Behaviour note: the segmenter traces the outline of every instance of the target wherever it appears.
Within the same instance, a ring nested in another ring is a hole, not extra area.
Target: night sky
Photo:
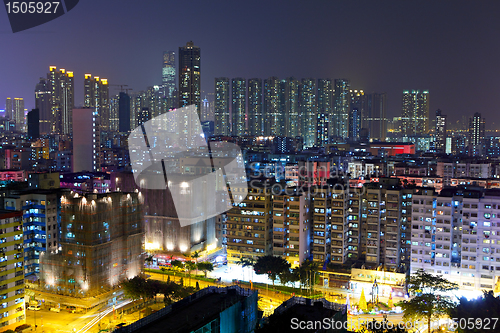
[[[34,89],[39,77],[45,76],[50,65],[75,71],[76,105],[83,104],[83,75],[88,72],[96,76],[105,77],[112,84],[127,84],[136,92],[161,82],[162,51],[176,50],[190,40],[201,48],[202,87],[205,92],[214,92],[214,77],[277,77],[349,78],[353,89],[363,89],[367,92],[388,92],[388,116],[400,116],[402,90],[430,90],[430,114],[439,107],[454,122],[480,111],[491,129],[492,122],[500,123],[498,96],[500,85],[500,1],[352,1],[303,0],[299,1],[266,1],[82,0],[75,8],[60,18],[24,32],[12,34],[4,7],[0,9],[0,109],[4,109],[6,97],[24,97],[27,109],[34,108]],[[112,88],[112,95],[120,90]]]

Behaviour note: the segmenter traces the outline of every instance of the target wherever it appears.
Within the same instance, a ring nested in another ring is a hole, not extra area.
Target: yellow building
[[[270,255],[272,248],[271,236],[272,234],[272,221],[271,217],[272,205],[270,187],[263,186],[259,183],[255,184],[249,183],[248,193],[247,197],[233,208],[227,212],[227,257],[229,262],[233,263],[237,262],[239,258],[252,258],[256,260],[261,256]]]
[[[23,253],[23,223],[21,211],[14,211],[0,210],[0,217],[0,295],[3,305],[0,311],[0,330],[13,329],[25,323],[24,276],[23,262],[24,258]]]

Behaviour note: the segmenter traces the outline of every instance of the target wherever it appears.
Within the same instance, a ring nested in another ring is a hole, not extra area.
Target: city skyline
[[[162,83],[163,51],[174,50],[191,40],[203,50],[202,99],[209,93],[213,93],[214,77],[307,77],[336,79],[345,78],[349,80],[353,89],[361,89],[368,93],[387,92],[387,117],[400,116],[402,106],[401,92],[405,90],[430,90],[430,112],[440,109],[449,116],[450,125],[479,111],[490,120],[487,124],[498,122],[494,102],[489,96],[494,96],[496,71],[495,61],[500,50],[490,42],[496,23],[494,18],[500,7],[495,2],[483,2],[472,7],[461,1],[435,3],[427,2],[423,5],[393,3],[380,9],[374,2],[360,2],[354,3],[270,4],[259,3],[254,8],[238,5],[229,11],[223,3],[207,4],[198,1],[192,8],[192,24],[184,25],[174,16],[166,23],[161,14],[183,8],[180,4],[167,8],[157,2],[145,4],[126,2],[119,8],[109,3],[82,3],[64,17],[22,33],[10,34],[7,19],[0,26],[4,43],[9,45],[1,68],[4,77],[9,78],[0,82],[0,100],[4,102],[8,96],[24,98],[27,110],[34,108],[34,82],[45,75],[47,66],[72,69],[75,74],[75,106],[83,105],[82,86],[84,73],[98,73],[112,84],[126,84],[136,92]],[[95,38],[95,26],[84,30],[79,28],[89,15],[103,22],[106,32]],[[260,23],[233,32],[230,24],[247,23],[254,18]],[[67,47],[57,51],[44,40],[65,40]],[[139,51],[121,52],[131,41]],[[138,14],[136,24],[123,24]],[[268,23],[265,17],[274,16],[277,23]],[[292,24],[301,19],[312,24]],[[120,92],[114,87],[110,92],[110,97]],[[171,31],[167,38],[160,31]],[[232,11],[245,13],[234,16]],[[280,38],[265,38],[266,34]],[[472,86],[466,81],[479,83]],[[464,21],[464,14],[471,19]],[[108,15],[114,10],[116,15]]]

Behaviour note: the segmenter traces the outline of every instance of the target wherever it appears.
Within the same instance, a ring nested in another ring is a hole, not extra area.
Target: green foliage
[[[184,268],[184,263],[182,261],[178,260],[172,260],[171,263],[171,265],[173,268],[182,269]]]
[[[269,278],[273,281],[273,285],[278,276],[286,271],[290,271],[290,263],[281,257],[269,255],[267,256],[259,257],[257,261],[254,266],[256,274],[267,274]]]
[[[134,300],[138,300],[142,298],[145,289],[146,279],[142,277],[137,276],[131,279],[125,280],[121,283],[121,286],[126,296]]]
[[[159,293],[163,295],[165,304],[168,305],[173,303],[192,294],[195,290],[191,287],[183,287],[182,285],[171,282],[161,283]]]
[[[198,271],[199,270],[200,270],[204,272],[205,277],[207,277],[207,272],[212,272],[214,269],[213,264],[210,262],[201,262],[197,264]]]
[[[195,262],[191,261],[187,261],[185,264],[185,266],[189,273],[190,276],[191,272],[192,271],[196,269],[196,267],[197,267]]]
[[[500,311],[500,300],[498,297],[494,297],[494,293],[491,291],[483,291],[483,297],[468,301],[465,297],[460,298],[460,303],[455,307],[450,309],[448,314],[450,318],[456,318],[457,324],[460,323],[460,319],[465,319],[467,328],[464,329],[460,327],[465,325],[458,325],[457,332],[462,333],[473,333],[492,332],[492,329],[495,322],[492,318],[497,318]],[[474,325],[469,325],[469,318],[474,318]],[[500,326],[500,323],[496,323],[496,329],[498,330]],[[489,322],[489,329],[485,329]],[[469,326],[474,328],[470,329],[469,330]]]
[[[289,283],[293,285],[294,282],[299,281],[299,276],[297,272],[298,271],[291,271],[288,269],[278,275],[280,282],[282,285],[286,285]]]
[[[458,285],[449,281],[441,276],[434,275],[427,273],[422,269],[419,269],[416,273],[409,278],[408,283],[408,290],[416,294],[439,292],[446,292],[458,289]]]
[[[449,313],[450,309],[454,307],[454,304],[449,296],[440,295],[438,292],[447,292],[458,289],[458,285],[438,276],[427,273],[420,269],[416,274],[410,276],[408,283],[408,289],[415,297],[409,300],[403,302],[402,307],[404,314],[403,319],[406,321],[414,321],[417,319],[425,319],[428,326],[428,332],[431,333],[431,321],[436,320],[440,317]]]

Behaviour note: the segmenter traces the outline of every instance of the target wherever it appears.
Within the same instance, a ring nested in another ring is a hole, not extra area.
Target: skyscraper
[[[39,110],[40,120],[40,134],[49,134],[51,131],[51,92],[48,86],[46,78],[40,78],[39,82],[35,88],[35,108]]]
[[[24,110],[24,102],[23,98],[16,98],[12,99],[9,97],[6,101],[6,105],[5,114],[7,118],[13,120],[16,124],[16,131],[23,131],[25,123]]]
[[[436,110],[435,127],[435,147],[437,152],[445,153],[446,147],[446,140],[447,136],[446,129],[447,126],[446,121],[447,117],[446,115],[442,115],[442,112],[440,109]]]
[[[410,136],[427,134],[429,130],[429,92],[425,91],[421,92],[417,90],[403,92],[402,121],[401,131],[403,136]]]
[[[31,141],[37,140],[39,138],[40,134],[39,109],[34,109],[28,113],[27,116],[27,127],[28,139]]]
[[[333,96],[332,83],[330,79],[319,79],[318,82],[317,115],[317,131],[316,140],[318,146],[323,146],[329,143],[330,128],[332,125],[330,122],[332,114]]]
[[[73,72],[68,72],[63,68],[59,69],[58,73],[56,66],[50,66],[47,76],[48,86],[51,96],[51,133],[69,135],[71,132],[73,125],[73,115],[72,111],[75,106],[74,97],[75,93],[73,77]]]
[[[259,78],[248,79],[248,134],[251,135],[258,136],[263,135],[264,131],[263,124],[263,119],[262,115],[263,109],[262,80]]]
[[[345,79],[336,79],[334,82],[333,112],[333,116],[331,122],[332,126],[332,131],[331,135],[340,139],[345,139],[348,137],[349,129],[349,121],[350,99],[350,85],[349,80]]]
[[[386,109],[387,97],[386,93],[372,93],[367,95],[366,110],[363,121],[363,126],[369,129],[369,136],[372,141],[385,141],[387,136],[387,128]]]
[[[221,77],[219,78],[215,78],[215,101],[214,124],[214,129],[215,135],[230,135],[229,109],[230,97],[230,93],[229,78]]]
[[[102,79],[96,76],[93,79],[91,74],[85,74],[84,85],[84,107],[89,108],[95,108],[95,113],[98,117],[102,131],[109,131],[110,127],[109,97],[109,88],[108,84],[107,79],[102,78]]]
[[[285,124],[283,115],[280,109],[280,80],[276,77],[271,77],[264,80],[264,135],[269,136],[279,136],[284,135],[284,130]]]
[[[196,105],[199,117],[201,110],[201,84],[200,73],[201,69],[200,64],[200,48],[194,45],[193,41],[189,41],[184,47],[179,47],[179,107],[182,107],[190,105]]]
[[[120,92],[118,100],[118,108],[119,124],[118,128],[119,132],[128,132],[131,130],[130,123],[130,99],[129,95],[124,92]]]
[[[71,134],[72,128],[72,111],[74,107],[74,85],[73,72],[63,69],[57,70],[56,66],[50,66],[47,76],[46,86],[50,92],[50,97],[51,133],[68,135]]]
[[[74,121],[73,130],[73,172],[90,171],[100,171],[100,134],[94,108],[84,108],[82,109],[73,109],[73,116]]]
[[[352,89],[349,91],[350,95],[350,110],[357,109],[359,118],[359,128],[366,127],[363,123],[363,119],[366,111],[366,97],[363,90],[356,90],[358,89],[352,90]]]
[[[316,111],[317,103],[316,99],[317,93],[317,89],[316,80],[311,78],[301,79],[300,90],[300,109],[301,131],[301,135],[304,140],[304,147],[311,147],[315,145],[316,141],[315,137],[316,133],[317,117]]]
[[[357,108],[359,107],[352,107],[350,111],[349,118],[349,139],[353,141],[358,141],[359,139],[359,134],[361,126],[361,111]]]
[[[481,118],[481,113],[476,112],[473,117],[469,121],[469,155],[474,156],[481,156],[483,152],[483,146],[485,135],[485,118]]]
[[[246,80],[243,78],[233,78],[232,81],[232,107],[231,111],[232,115],[231,128],[232,135],[241,136],[245,134],[246,130],[246,93],[247,89],[246,84]]]
[[[176,76],[175,55],[175,51],[167,51],[163,53],[162,81],[162,86],[164,93],[165,97],[170,98],[174,97],[176,89]]]
[[[289,137],[295,137],[300,135],[301,131],[300,124],[301,124],[301,120],[299,116],[300,112],[299,101],[299,91],[300,81],[293,77],[289,77],[281,81],[282,86],[281,91],[282,96],[281,99],[281,104],[282,114],[284,115],[285,123],[285,131],[282,135]]]
[[[4,254],[2,257],[2,268],[3,276],[0,282],[0,290],[2,291],[3,307],[4,311],[0,320],[0,326],[4,329],[8,328],[14,330],[15,327],[21,323],[25,317],[25,313],[24,286],[25,288],[23,269],[24,254],[23,243],[23,211],[18,211],[0,210],[0,221],[3,233],[2,238],[2,243],[0,246],[0,252]]]

